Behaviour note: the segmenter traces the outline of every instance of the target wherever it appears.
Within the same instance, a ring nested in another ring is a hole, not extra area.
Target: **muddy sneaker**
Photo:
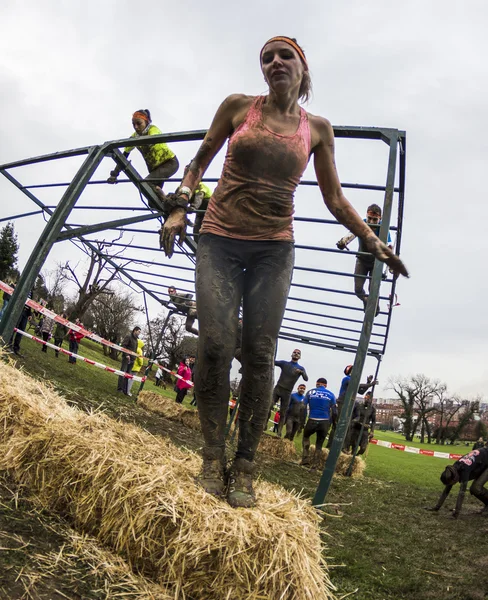
[[[241,458],[235,459],[230,468],[228,476],[227,501],[231,507],[236,508],[240,507],[249,508],[255,506],[256,500],[253,488],[253,476],[256,468],[253,462]]]
[[[217,448],[203,448],[203,462],[202,471],[199,477],[199,482],[206,492],[217,497],[223,497],[225,493],[225,453],[223,449]]]

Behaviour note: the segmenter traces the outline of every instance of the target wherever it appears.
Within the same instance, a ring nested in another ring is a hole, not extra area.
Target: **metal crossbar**
[[[203,140],[206,131],[199,130],[120,140],[25,159],[0,165],[0,173],[36,206],[36,210],[0,218],[0,222],[43,215],[47,223],[22,273],[11,301],[6,307],[0,326],[0,337],[8,341],[19,318],[24,303],[53,245],[57,243],[70,243],[86,252],[95,252],[107,262],[127,284],[144,294],[144,303],[149,296],[163,306],[168,304],[167,285],[182,284],[189,292],[194,293],[193,278],[185,272],[193,273],[197,244],[190,231],[182,247],[176,250],[174,259],[168,261],[155,242],[156,224],[151,228],[129,227],[135,224],[162,218],[160,214],[149,209],[146,203],[157,199],[153,190],[121,152],[120,148],[153,144]],[[384,302],[395,296],[396,282],[392,277],[382,282],[382,264],[376,261],[371,277],[362,277],[370,287],[368,304],[363,319],[363,309],[351,287],[351,278],[355,278],[353,261],[365,254],[360,252],[344,252],[323,242],[323,237],[312,239],[312,244],[296,243],[297,261],[292,282],[293,292],[289,297],[279,338],[328,349],[355,354],[353,373],[326,467],[314,499],[315,506],[322,504],[330,486],[336,463],[343,442],[366,356],[377,358],[377,373],[387,346],[392,317],[392,304],[385,310]],[[389,230],[396,232],[395,250],[399,254],[401,247],[405,193],[406,138],[403,131],[385,128],[334,127],[336,138],[383,141],[389,150],[385,184],[359,183],[342,183],[345,189],[380,192],[384,195],[380,238],[385,241]],[[84,203],[91,191],[106,182],[93,177],[104,158],[114,161],[127,177],[119,182],[135,187],[137,202],[130,206]],[[71,182],[40,182],[24,185],[11,172],[28,166],[50,162],[56,164],[64,159],[80,157],[82,163]],[[109,255],[95,245],[97,240],[90,237],[105,231],[115,231],[119,235],[138,234],[137,244],[115,241],[110,244],[123,249],[116,258]],[[295,216],[295,229],[299,232],[308,225],[337,226],[337,220],[299,215]],[[124,217],[105,220],[101,217],[90,223],[71,223],[70,218],[75,209],[77,216],[100,214],[104,211],[116,212]],[[47,204],[34,194],[40,189],[64,190],[58,204]],[[309,188],[308,195],[318,186],[316,180],[303,180],[297,192],[297,200],[303,188]],[[347,265],[343,270],[324,266],[338,260]],[[375,318],[375,308],[378,297],[383,303],[379,317]],[[217,182],[216,178],[205,178],[206,182]],[[334,295],[341,300],[334,303]]]

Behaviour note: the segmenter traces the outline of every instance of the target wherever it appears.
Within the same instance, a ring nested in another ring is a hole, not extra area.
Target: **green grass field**
[[[482,505],[467,495],[461,518],[453,520],[448,509],[454,507],[455,495],[448,499],[445,509],[438,513],[426,512],[424,507],[435,503],[442,488],[439,477],[445,465],[451,461],[370,445],[366,457],[367,469],[363,479],[335,477],[328,499],[323,524],[329,564],[333,565],[332,579],[338,589],[337,596],[360,600],[480,600],[488,598],[488,519],[475,514]],[[46,355],[41,352],[40,345],[24,338],[21,350],[26,358],[17,360],[17,365],[36,377],[50,380],[69,402],[84,410],[99,409],[118,419],[136,424],[156,434],[170,437],[175,444],[197,450],[203,445],[199,434],[142,409],[135,404],[134,400],[116,392],[117,376],[80,362],[69,366],[66,355],[55,358],[51,348]],[[259,458],[261,477],[312,497],[321,474],[306,470],[293,463],[267,459]],[[53,549],[63,543],[59,535],[51,536],[53,514],[44,532],[38,522],[29,526],[32,511],[16,501],[12,504],[3,499],[0,503],[0,531],[15,531],[18,521],[35,533],[30,541],[32,552],[49,541]],[[0,598],[21,598],[12,594],[16,587],[14,574],[22,567],[15,552],[0,552]],[[98,344],[83,339],[78,353],[113,367],[120,365],[103,355]],[[174,398],[171,386],[161,392],[150,379],[145,388]],[[449,447],[423,445],[429,448],[462,453],[470,449],[461,446]],[[403,438],[388,432],[377,432],[378,437],[403,444]],[[89,599],[98,597],[86,593],[76,596],[67,590],[64,597]],[[60,597],[47,593],[38,597],[50,600]],[[63,590],[61,575],[55,589]]]

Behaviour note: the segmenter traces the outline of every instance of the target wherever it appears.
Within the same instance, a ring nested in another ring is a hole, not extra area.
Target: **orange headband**
[[[309,69],[307,60],[303,51],[297,43],[290,38],[285,36],[275,36],[266,42],[261,50],[260,55],[260,59],[262,59],[262,55],[265,47],[271,42],[280,41],[284,42],[290,45],[298,54],[304,65],[306,71],[310,70]]]
[[[137,111],[133,114],[132,118],[139,118],[149,122],[149,118],[148,117],[145,113],[138,111]]]

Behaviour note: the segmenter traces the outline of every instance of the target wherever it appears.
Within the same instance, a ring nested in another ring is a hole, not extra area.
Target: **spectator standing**
[[[138,356],[135,359],[132,369],[132,374],[139,374],[144,362],[143,353],[144,343],[142,339],[138,339],[138,344],[136,352]],[[127,379],[127,395],[132,397],[131,391],[134,381],[133,379]]]
[[[54,319],[50,317],[44,315],[44,316],[40,330],[41,335],[44,342],[48,342],[52,335],[54,327]],[[43,344],[41,348],[42,352],[47,353],[47,345]]]
[[[54,330],[54,345],[61,349],[63,342],[65,338],[68,334],[69,328],[61,323],[56,323]],[[55,350],[55,355],[57,359],[59,355],[59,350]],[[63,313],[61,318],[67,319],[67,314]]]
[[[176,384],[177,395],[176,396],[176,402],[181,404],[183,400],[186,395],[189,388],[193,386],[190,384],[192,374],[190,366],[190,358],[186,357],[185,360],[180,363],[177,373],[182,378],[178,378]]]
[[[78,353],[79,343],[84,336],[81,332],[78,332],[72,329],[70,329],[68,333],[69,345],[69,351],[76,354]],[[71,365],[76,363],[76,357],[70,355],[68,361]],[[76,325],[83,326],[79,318],[76,318],[75,323]]]
[[[137,325],[121,342],[121,346],[133,353],[137,353],[138,344],[138,340],[141,330]],[[122,359],[120,370],[126,373],[130,374],[134,365],[135,359],[133,355],[124,353]],[[128,395],[128,388],[127,384],[129,379],[121,375],[118,379],[118,384],[117,391]]]

